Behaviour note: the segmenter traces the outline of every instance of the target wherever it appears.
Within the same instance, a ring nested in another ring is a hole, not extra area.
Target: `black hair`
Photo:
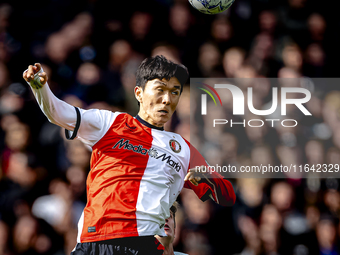
[[[187,80],[189,76],[188,70],[185,66],[181,64],[177,64],[167,59],[162,55],[156,55],[155,57],[151,57],[144,59],[138,68],[136,74],[136,86],[142,87],[144,90],[146,82],[150,80],[157,79],[162,80],[164,78],[168,80],[173,77],[177,78],[181,85],[180,93],[182,93],[183,87]]]
[[[178,209],[178,205],[179,206],[177,201],[175,201],[171,207],[170,210],[173,214],[174,226],[175,228],[176,226],[175,215]]]

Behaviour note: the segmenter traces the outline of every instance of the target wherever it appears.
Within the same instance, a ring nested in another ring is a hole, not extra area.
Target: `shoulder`
[[[97,125],[100,123],[107,122],[111,122],[113,121],[119,116],[127,118],[129,117],[133,118],[132,116],[126,113],[118,112],[114,112],[107,110],[94,109],[91,109],[87,110],[81,110],[82,120],[94,124],[92,125]]]
[[[81,114],[80,127],[80,133],[83,136],[87,134],[91,134],[91,137],[94,133],[98,133],[99,137],[103,137],[102,136],[109,128],[113,123],[122,118],[118,117],[119,116],[124,114],[125,113],[117,112],[113,112],[108,110],[94,109],[85,110],[83,109],[79,109]]]
[[[164,131],[164,134],[165,132],[167,136],[172,138],[173,140],[177,141],[182,144],[189,147],[190,149],[190,145],[191,146],[189,141],[184,138],[180,135],[176,133],[168,131]]]

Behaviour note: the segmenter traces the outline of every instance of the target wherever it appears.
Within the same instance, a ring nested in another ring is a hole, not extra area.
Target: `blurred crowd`
[[[340,53],[340,24],[333,0],[236,0],[229,10],[218,15],[205,15],[192,8],[187,0],[110,1],[102,0],[37,0],[33,2],[16,0],[0,1],[0,255],[33,254],[45,254],[60,255],[69,254],[76,244],[77,222],[86,203],[85,183],[89,167],[91,151],[79,141],[67,141],[64,137],[64,130],[49,123],[40,110],[28,86],[22,78],[22,74],[29,64],[40,62],[49,77],[49,85],[56,96],[71,104],[85,109],[96,108],[127,112],[134,116],[139,109],[133,94],[136,68],[145,57],[161,54],[174,61],[187,66],[191,77],[214,78],[306,78],[338,77]],[[287,176],[283,179],[237,178],[231,180],[238,196],[234,207],[223,208],[211,202],[202,203],[191,190],[183,190],[179,198],[180,207],[176,217],[176,230],[175,249],[194,255],[226,254],[259,255],[340,255],[339,238],[340,195],[338,178],[304,178]],[[253,128],[245,127],[208,129],[204,123],[190,133],[190,83],[184,89],[176,113],[166,129],[180,134],[197,146],[211,164],[253,165],[268,164],[340,164],[340,92],[336,83],[310,82],[296,85],[310,89],[313,97],[305,106],[312,113],[312,117],[301,116],[294,107],[288,109],[288,116],[298,120],[299,125],[293,128],[271,127]],[[254,100],[257,110],[271,103],[271,83],[254,84]],[[231,103],[230,99],[221,114],[230,113]],[[202,134],[210,143],[202,144],[198,134]],[[245,119],[255,118],[247,113]]]

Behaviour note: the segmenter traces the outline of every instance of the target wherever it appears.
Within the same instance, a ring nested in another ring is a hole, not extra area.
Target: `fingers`
[[[193,177],[189,178],[189,180],[193,185],[198,186],[199,182],[201,179],[200,177]]]
[[[34,75],[32,75],[32,73],[28,70],[26,70],[23,75],[23,78],[28,82],[32,81],[34,79]]]
[[[196,173],[202,175],[204,175],[206,173],[207,169],[207,167],[203,165],[202,166],[198,166],[194,168],[189,169],[188,171],[191,172]]]
[[[34,79],[34,72],[33,67],[34,66],[30,65],[29,64],[28,69],[26,72],[26,78],[28,82],[29,82]]]
[[[27,76],[28,71],[26,70],[23,74],[23,78],[28,82],[29,82]]]
[[[199,183],[200,180],[201,182],[201,177],[198,176],[197,177],[195,173],[191,172],[187,173],[187,174],[184,179],[184,181],[188,181],[189,180],[193,185],[197,186]]]
[[[184,179],[184,181],[188,181],[190,176],[190,173],[187,173]]]
[[[36,70],[35,74],[36,73],[39,72],[41,69],[41,64],[39,63],[35,63],[34,66]]]
[[[188,180],[193,184],[193,185],[198,186],[199,182],[197,179],[197,177],[194,177]]]
[[[206,166],[202,165],[203,166],[198,166],[194,168],[189,169],[187,174],[184,179],[186,181],[188,181],[189,180],[193,185],[197,186],[202,179],[202,177],[205,177],[206,171],[207,171]]]
[[[185,176],[184,181],[190,181],[193,185],[197,186],[198,184],[198,183],[195,178],[194,174],[190,173],[189,173]]]
[[[42,69],[42,67],[40,63],[36,63],[33,65],[29,65],[27,70],[24,72],[23,77],[27,82],[30,82],[34,80],[34,76]],[[43,85],[47,82],[48,78],[46,73],[44,71],[43,73],[39,73],[39,82]]]
[[[201,179],[201,177],[194,173],[187,173],[187,175],[186,175],[184,180],[186,180],[184,181],[188,180],[190,181],[194,179],[199,182]]]
[[[48,77],[46,73],[44,72],[40,73],[38,75],[40,78],[40,83],[43,85],[45,85],[48,79]]]

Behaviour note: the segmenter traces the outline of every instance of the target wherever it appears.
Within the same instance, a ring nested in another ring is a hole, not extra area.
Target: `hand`
[[[41,65],[40,63],[36,63],[36,64],[28,66],[28,70],[25,71],[23,75],[23,77],[27,82],[31,83],[33,81],[37,81],[33,84],[30,85],[36,85],[34,86],[40,87],[46,84],[48,77],[46,73],[44,72],[42,72],[38,74],[39,78],[39,82],[41,84],[37,84],[38,82],[37,80],[34,80],[34,76],[41,70]]]
[[[190,169],[189,170],[187,174],[184,179],[184,181],[185,181],[189,180],[193,185],[197,186],[201,180],[203,176],[203,178],[205,178],[206,170],[207,167],[205,166],[199,166],[201,167],[197,167]]]

